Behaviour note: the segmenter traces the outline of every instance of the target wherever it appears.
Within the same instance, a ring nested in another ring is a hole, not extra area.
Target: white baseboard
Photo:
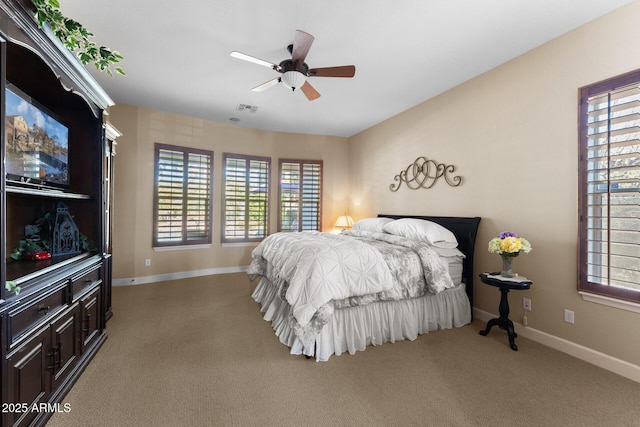
[[[587,362],[632,380],[640,383],[640,366],[616,358],[589,348],[518,323],[514,321],[518,335],[560,351]],[[473,313],[475,318],[486,322],[495,317],[497,315],[474,308]]]
[[[234,267],[228,267],[204,269],[163,274],[157,275],[127,278],[112,279],[112,286],[126,286],[144,284],[167,281],[204,276],[222,274],[246,272],[248,266],[236,266]]]

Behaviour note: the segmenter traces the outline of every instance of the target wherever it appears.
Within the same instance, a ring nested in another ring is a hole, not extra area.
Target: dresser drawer
[[[15,343],[20,337],[27,333],[30,329],[54,315],[62,309],[67,306],[67,280],[54,286],[49,290],[40,295],[35,296],[32,300],[26,301],[19,307],[13,310],[8,313],[9,333],[11,339],[11,343]]]
[[[88,269],[81,272],[77,275],[75,275],[71,278],[73,298],[75,300],[86,289],[90,287],[97,282],[101,281],[102,275],[102,263],[99,263],[92,266]]]

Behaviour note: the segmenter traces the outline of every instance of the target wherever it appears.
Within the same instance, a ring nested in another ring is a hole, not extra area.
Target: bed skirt
[[[279,297],[276,287],[266,278],[262,276],[251,297],[261,305],[261,310],[264,314],[264,319],[271,322],[274,331],[280,342],[291,348],[291,354],[303,354],[311,357],[315,356],[316,361],[326,361],[334,354],[340,356],[344,351],[354,355],[356,351],[363,351],[367,346],[399,341],[406,339],[415,340],[418,335],[437,330],[463,326],[471,322],[471,309],[464,283],[435,295],[430,294],[419,298],[395,301],[377,302],[361,306],[340,309],[336,309],[328,323],[323,327],[316,339],[315,348],[305,348],[295,335],[290,323],[291,316],[291,306]]]

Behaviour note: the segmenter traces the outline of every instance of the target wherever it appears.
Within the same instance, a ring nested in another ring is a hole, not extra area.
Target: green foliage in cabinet
[[[18,245],[10,255],[11,258],[15,260],[20,260],[23,258],[23,254],[41,251],[50,251],[50,224],[51,212],[45,214],[42,218],[38,219],[35,224],[25,226],[24,231],[25,235],[25,239],[19,240]]]
[[[14,281],[6,281],[5,287],[8,292],[15,292],[16,295],[18,295],[21,289]]]
[[[58,0],[31,0],[36,9],[35,16],[41,29],[46,22],[55,36],[71,51],[75,53],[80,61],[84,66],[92,61],[97,69],[104,72],[112,77],[114,69],[117,74],[126,75],[121,67],[115,66],[123,57],[117,51],[113,51],[105,46],[98,46],[89,39],[94,35],[78,22],[74,20],[64,16],[60,10],[60,5]]]
[[[34,224],[28,225],[24,227],[25,238],[20,240],[17,246],[9,256],[16,261],[24,259],[24,254],[43,251],[50,252],[51,248],[51,238],[53,227],[53,220],[54,216],[52,211],[48,212],[42,217],[36,220]],[[81,232],[79,238],[79,243],[81,252],[92,252],[97,250],[96,244]]]

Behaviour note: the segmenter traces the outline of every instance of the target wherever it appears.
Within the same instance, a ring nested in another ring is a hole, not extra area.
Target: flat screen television
[[[16,185],[58,189],[68,189],[70,185],[68,168],[69,136],[69,128],[52,113],[15,86],[7,82],[5,94],[6,126],[6,147],[5,166],[7,183]]]

